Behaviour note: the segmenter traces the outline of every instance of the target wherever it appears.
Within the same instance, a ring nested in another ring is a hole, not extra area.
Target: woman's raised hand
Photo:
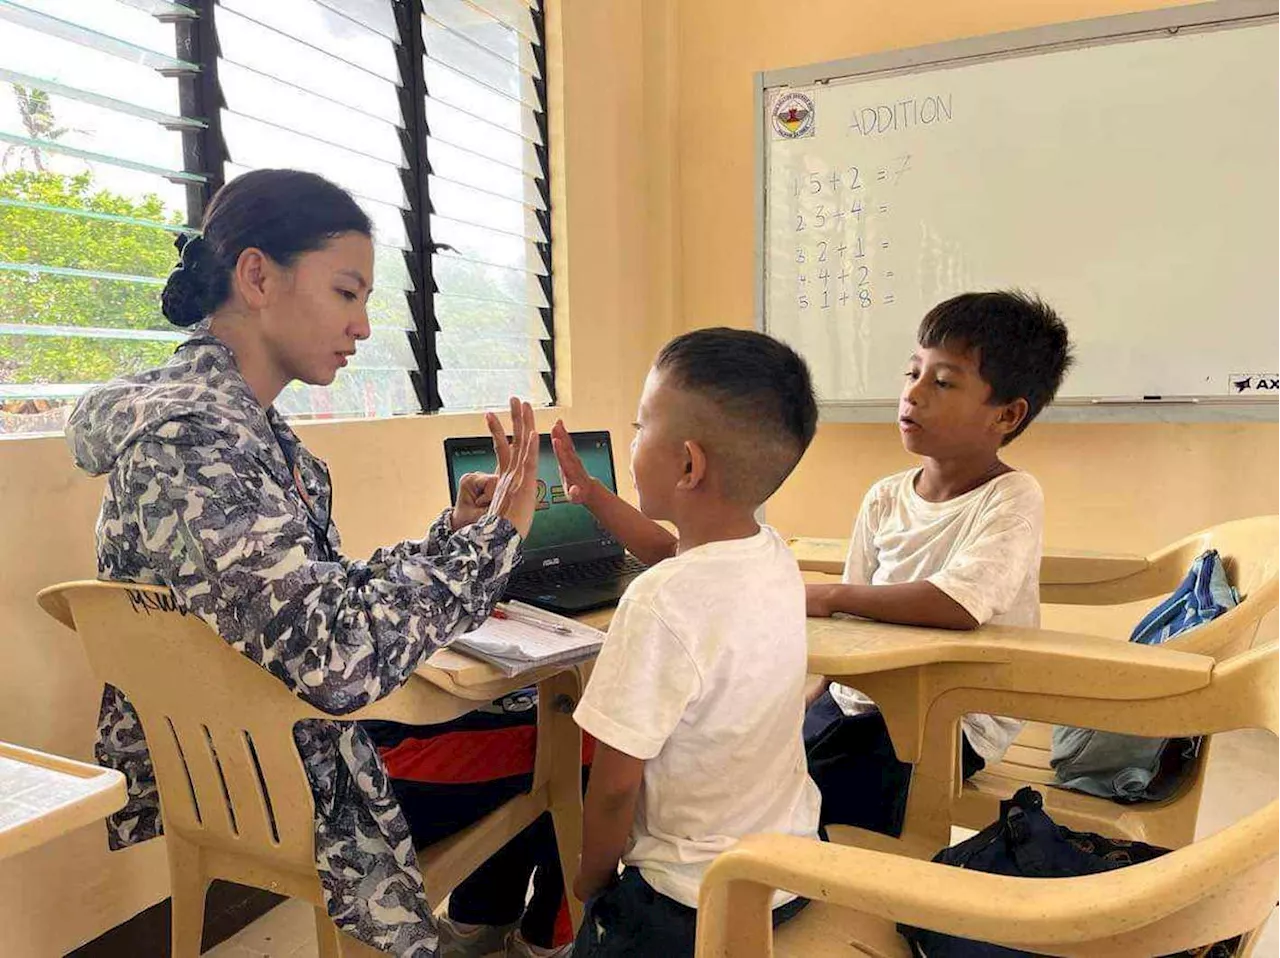
[[[510,520],[522,538],[528,535],[536,505],[537,476],[539,455],[539,437],[531,405],[512,396],[510,403],[513,439],[509,442],[498,416],[490,413],[485,418],[492,435],[498,462],[498,471],[486,514],[502,516]]]

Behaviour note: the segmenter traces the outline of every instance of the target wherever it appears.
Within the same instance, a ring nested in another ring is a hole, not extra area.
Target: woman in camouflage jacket
[[[466,477],[456,508],[439,515],[423,540],[402,542],[361,561],[344,557],[331,518],[331,483],[324,463],[309,453],[271,404],[291,380],[327,386],[370,330],[365,308],[374,269],[370,222],[348,194],[321,178],[292,171],[262,169],[224,186],[208,207],[202,237],[179,243],[183,254],[164,291],[163,310],[177,326],[208,322],[165,366],[108,383],[83,397],[70,418],[67,434],[80,468],[108,478],[96,536],[101,577],[169,586],[181,610],[195,615],[307,702],[332,715],[347,714],[398,689],[430,653],[487,618],[500,594],[532,517],[538,444],[531,408],[512,399],[513,447],[494,415],[487,418],[500,456],[500,475]],[[370,736],[357,722],[300,722],[294,735],[315,799],[316,865],[329,913],[341,929],[371,945],[397,955],[434,955],[438,941],[406,821]],[[107,686],[100,714],[97,760],[126,774],[129,802],[108,824],[113,849],[142,841],[162,832],[158,793],[139,717],[120,690]]]

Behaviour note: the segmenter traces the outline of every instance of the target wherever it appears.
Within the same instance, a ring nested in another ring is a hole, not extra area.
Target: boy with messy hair
[[[756,522],[755,512],[792,471],[815,434],[817,410],[807,367],[790,348],[760,333],[710,328],[681,336],[664,346],[644,383],[630,462],[641,509],[635,510],[587,475],[561,422],[551,433],[570,500],[583,505],[651,567],[634,581],[621,601],[574,719],[598,741],[586,797],[582,861],[574,892],[588,907],[574,950],[575,958],[634,955],[693,956],[700,877],[713,859],[747,833],[768,832],[814,837],[820,798],[807,773],[801,734],[806,670],[805,590],[795,559],[777,532]],[[774,923],[790,918],[805,902],[781,894],[775,902]],[[654,520],[670,521],[678,531],[674,537]]]
[[[808,585],[807,610],[810,617],[843,613],[894,623],[966,630],[988,623],[1033,627],[1039,626],[1039,572],[1043,533],[1044,498],[1035,478],[1002,462],[1000,450],[1023,432],[1055,395],[1072,361],[1068,332],[1060,318],[1043,301],[1016,291],[966,293],[935,306],[922,320],[900,398],[898,423],[904,448],[923,459],[920,466],[877,482],[866,495],[854,525],[841,585]],[[882,716],[869,699],[855,690],[833,683],[806,712],[805,735],[811,773],[823,795],[822,822],[853,825],[897,836],[901,831],[912,767],[897,760]],[[970,714],[963,721],[961,772],[967,779],[990,762],[999,761],[1021,727],[1019,722],[1003,717]]]

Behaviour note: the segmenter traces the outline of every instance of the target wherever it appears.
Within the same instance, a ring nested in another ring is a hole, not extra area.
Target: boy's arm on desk
[[[972,630],[981,624],[960,604],[927,580],[889,585],[833,584],[807,584],[807,610],[810,617],[824,617],[840,612],[888,623],[958,630]]]
[[[831,539],[790,539],[789,544],[795,552],[806,583],[807,609],[809,617],[828,617],[837,611],[883,622],[947,629],[967,630],[976,628],[979,624],[965,608],[932,584],[924,581],[880,586],[844,584],[839,577],[847,550],[847,540]],[[837,566],[835,555],[841,556]]]

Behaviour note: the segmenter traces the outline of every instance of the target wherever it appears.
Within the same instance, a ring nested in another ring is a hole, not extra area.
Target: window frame
[[[475,411],[445,408],[438,391],[438,373],[441,368],[436,345],[437,322],[432,257],[438,248],[432,238],[426,108],[428,92],[424,66],[426,52],[422,0],[388,0],[392,5],[398,33],[395,50],[402,81],[398,94],[403,124],[400,133],[406,164],[400,175],[410,206],[402,213],[412,249],[403,253],[414,289],[405,293],[415,328],[407,333],[418,367],[409,372],[423,415]],[[215,0],[176,0],[197,12],[197,17],[175,19],[178,56],[200,66],[200,73],[178,77],[181,116],[205,121],[203,127],[182,132],[184,170],[203,173],[207,178],[204,184],[190,184],[187,189],[188,225],[197,228],[213,195],[224,183],[228,153],[221,129],[221,110],[226,106],[218,80],[218,41],[214,14]],[[547,89],[546,12],[541,3],[529,8],[538,38],[533,50],[540,74],[533,82],[543,108],[535,114],[541,141],[534,148],[545,176],[537,182],[545,209],[534,211],[548,242],[536,244],[549,267],[552,262],[551,167]],[[557,404],[554,297],[551,270],[537,278],[549,305],[538,310],[548,333],[541,343],[548,369],[541,373],[552,407]]]

